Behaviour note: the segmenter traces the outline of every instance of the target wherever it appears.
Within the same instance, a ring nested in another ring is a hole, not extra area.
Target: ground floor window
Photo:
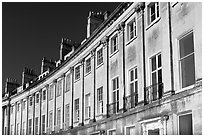
[[[112,130],[108,130],[108,135],[116,135],[116,129],[110,129]]]
[[[179,118],[179,134],[182,135],[192,135],[193,134],[192,121],[192,114],[186,114],[184,115],[180,115]]]
[[[130,127],[126,127],[126,135],[135,135],[136,134],[135,131],[135,126],[128,126]]]

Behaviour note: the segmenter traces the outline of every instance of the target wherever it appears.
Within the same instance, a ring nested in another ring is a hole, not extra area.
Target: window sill
[[[111,53],[109,58],[110,58],[115,55],[115,54],[119,52],[118,48],[115,52]]]
[[[184,88],[180,88],[182,89],[176,91],[176,93],[179,93],[190,89],[194,88],[195,84],[193,84]]]
[[[91,74],[91,71],[88,72],[84,74],[86,75],[83,77],[89,76],[87,75]]]
[[[153,26],[155,24],[162,18],[160,17],[159,17],[156,19],[147,26],[146,29],[147,30]]]
[[[81,78],[77,79],[73,82],[75,83],[81,80],[79,79]]]
[[[96,69],[100,68],[104,63],[102,62],[101,64],[97,65]]]
[[[125,46],[129,45],[129,44],[137,38],[137,35],[133,37],[133,38],[126,42]]]

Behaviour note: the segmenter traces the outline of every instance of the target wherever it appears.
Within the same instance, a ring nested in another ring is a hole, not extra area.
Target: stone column
[[[65,74],[65,73],[61,75],[63,76],[61,76],[63,80],[63,84],[62,93],[62,114],[61,112],[62,116],[62,130],[66,129],[65,128],[65,123],[64,125],[65,121],[65,117],[64,119],[65,114],[64,111],[65,113],[64,108],[65,108],[64,105],[64,100],[65,96],[64,98],[65,94],[65,89],[66,91],[65,87],[66,83],[65,82]]]
[[[39,119],[39,136],[41,133],[41,113],[42,99],[42,90],[40,90],[39,93],[39,105],[40,111],[39,109],[40,113],[39,111],[40,114]]]
[[[49,113],[48,113],[49,99],[49,85],[48,84],[44,87],[46,87],[46,127],[45,125],[46,129],[45,130],[47,134],[48,129],[47,131],[48,127],[48,117]]]
[[[54,88],[55,86],[54,93],[54,130],[55,132],[56,122],[56,96],[57,84],[57,80],[55,80],[54,79],[53,84],[55,84]]]
[[[32,97],[33,97],[32,101],[33,99],[33,136],[35,133],[35,93],[33,93]]]

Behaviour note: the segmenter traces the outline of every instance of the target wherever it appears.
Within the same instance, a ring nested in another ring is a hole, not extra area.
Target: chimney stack
[[[102,12],[95,12],[97,13],[90,11],[89,13],[87,27],[87,38],[90,37],[94,30],[96,30],[96,28],[98,28],[100,24],[104,21],[104,14],[103,16]]]
[[[15,89],[20,86],[17,82],[17,80],[16,79],[8,78],[7,77],[5,89],[5,93],[3,94],[8,94],[9,96],[14,94],[17,92],[14,92],[14,88]]]
[[[62,38],[60,50],[60,60],[64,61],[64,56],[66,55],[73,50],[74,46],[74,44],[71,40],[66,38]]]
[[[55,69],[55,65],[56,65],[54,61],[51,60],[53,59],[48,60],[44,57],[43,56],[41,67],[41,74],[48,70],[51,71]]]
[[[37,76],[34,71],[35,70],[31,69],[25,67],[22,74],[22,85],[26,84],[26,83],[31,81],[32,80],[37,77]]]

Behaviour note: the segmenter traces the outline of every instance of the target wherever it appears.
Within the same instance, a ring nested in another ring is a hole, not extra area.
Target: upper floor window
[[[98,50],[97,53],[97,65],[101,65],[99,64],[103,63],[103,48],[102,48]]]
[[[118,50],[118,36],[116,35],[112,38],[111,39],[111,54],[112,54]]]
[[[151,87],[153,98],[153,100],[155,100],[162,97],[163,91],[162,76],[162,60],[161,55],[160,53],[156,55],[151,58],[151,83],[152,87]]]
[[[136,22],[134,18],[131,22],[130,20],[130,24],[129,22],[127,26],[128,28],[128,40],[130,40],[136,36]]]
[[[35,135],[38,135],[38,130],[39,124],[38,120],[39,122],[38,117],[36,117],[35,120]]]
[[[70,91],[71,83],[71,78],[69,73],[66,77],[66,88],[65,92],[66,92]]]
[[[24,110],[26,105],[26,101],[23,101],[22,104],[22,109]]]
[[[79,98],[75,100],[75,121],[79,121]]]
[[[195,83],[195,70],[194,53],[194,45],[193,32],[192,32],[179,40],[179,44],[180,56],[179,61],[181,76],[181,80],[182,88],[186,87]]]
[[[86,73],[89,73],[91,70],[91,58],[90,58],[86,60]]]
[[[46,100],[46,90],[43,90],[42,93],[43,94],[42,97],[43,100]]]
[[[78,80],[80,77],[80,66],[77,66],[75,69],[75,80]]]
[[[37,93],[36,96],[36,103],[39,103],[39,93]]]
[[[98,109],[97,110],[98,114],[102,114],[103,112],[103,87],[101,87],[97,89],[97,99],[98,103],[97,101],[98,108],[97,106]]]
[[[31,135],[32,131],[32,119],[29,119],[28,122],[28,134]]]
[[[52,100],[53,99],[54,89],[54,84],[52,84],[51,86],[50,84],[49,93],[49,100]]]
[[[32,106],[32,96],[30,96],[29,99],[29,105]]]
[[[10,113],[13,114],[14,107],[12,105],[10,108]]]
[[[20,111],[20,103],[17,103],[17,111]]]
[[[90,118],[91,116],[91,106],[90,93],[86,95],[85,98],[85,118]]]
[[[58,88],[57,91],[57,95],[55,96],[61,96],[62,90],[62,85],[63,87],[62,82],[63,79],[60,79],[57,83],[58,86],[56,87]]]
[[[159,13],[159,2],[153,2],[149,4],[148,7],[148,24],[150,24],[156,19],[160,16]]]

